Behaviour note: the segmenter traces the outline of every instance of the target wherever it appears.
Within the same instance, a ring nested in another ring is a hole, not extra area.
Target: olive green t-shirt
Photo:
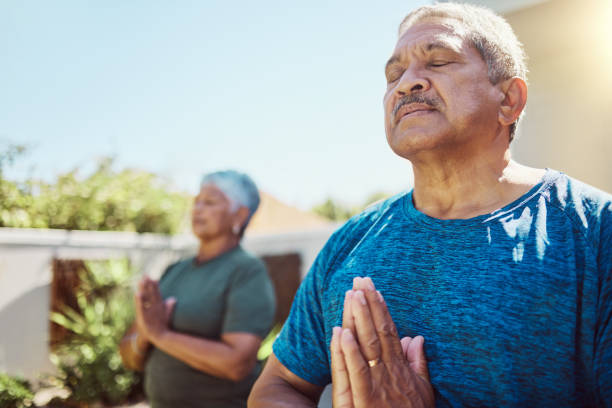
[[[248,332],[263,338],[267,335],[273,322],[275,307],[274,291],[263,262],[238,246],[205,263],[197,264],[195,258],[186,259],[170,266],[160,280],[160,290],[163,298],[175,297],[177,301],[170,323],[172,330],[219,342],[221,334],[231,332]],[[246,407],[246,400],[260,369],[259,365],[244,379],[238,382],[222,379],[197,370],[153,346],[145,366],[145,390],[152,408],[215,408]]]

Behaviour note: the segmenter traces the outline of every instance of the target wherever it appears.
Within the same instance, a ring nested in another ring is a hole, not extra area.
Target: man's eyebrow
[[[456,53],[460,53],[460,46],[452,41],[435,40],[426,44],[423,48],[425,51],[430,52],[434,50],[450,51]],[[400,61],[400,57],[397,55],[393,55],[387,62],[385,66],[385,71],[389,69],[390,66]]]
[[[436,40],[427,44],[424,48],[427,51],[432,51],[437,49],[440,50],[444,50],[451,51],[456,53],[460,52],[460,49],[458,45],[453,43],[454,42],[440,40]]]

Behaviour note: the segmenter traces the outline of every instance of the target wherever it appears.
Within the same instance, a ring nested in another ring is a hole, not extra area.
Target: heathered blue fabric
[[[515,202],[491,214],[464,220],[438,220],[414,209],[411,192],[396,196],[352,218],[332,236],[320,253],[297,293],[289,318],[273,347],[276,357],[296,375],[314,384],[325,385],[330,382],[329,345],[333,327],[341,325],[343,299],[355,276],[370,276],[385,298],[401,336],[423,335],[432,383],[436,390],[436,406],[547,407],[612,406],[612,196],[553,170],[548,170],[541,183]]]

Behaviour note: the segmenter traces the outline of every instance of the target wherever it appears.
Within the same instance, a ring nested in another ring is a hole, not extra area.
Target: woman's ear
[[[524,80],[518,77],[513,77],[502,82],[501,87],[504,97],[500,105],[498,116],[499,123],[503,126],[509,126],[517,121],[526,104],[527,98],[527,86]]]
[[[234,215],[234,225],[238,225],[240,229],[241,230],[242,230],[249,217],[250,211],[247,207],[241,205]]]

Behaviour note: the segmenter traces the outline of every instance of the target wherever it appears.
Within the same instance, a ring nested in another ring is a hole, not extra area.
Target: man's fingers
[[[352,312],[351,303],[351,299],[354,291],[350,290],[345,293],[345,297],[343,309],[343,316],[342,327],[350,330],[354,332],[355,328],[354,318]]]
[[[412,338],[407,336],[400,340],[401,345],[403,354],[405,357],[407,361],[408,358],[408,348],[412,340]]]
[[[353,295],[351,305],[354,318],[358,342],[362,353],[366,360],[375,360],[381,357],[381,348],[380,343],[376,329],[370,313],[368,305],[363,290],[356,290]]]
[[[359,401],[364,401],[372,392],[372,384],[370,374],[370,369],[367,363],[361,353],[358,345],[351,331],[347,329],[343,329],[340,338],[341,349],[344,356],[344,360],[347,368],[349,380],[351,385],[353,400],[357,406]]]
[[[364,291],[369,305],[370,311],[380,342],[382,359],[385,361],[392,361],[404,356],[396,327],[388,311],[385,301],[380,292],[376,291],[372,282],[370,290]],[[372,281],[368,278],[364,278],[367,280]]]
[[[332,379],[332,392],[333,408],[352,408],[353,404],[349,378],[340,343],[342,328],[334,327],[330,346]]]
[[[421,336],[416,336],[409,343],[407,349],[406,356],[410,366],[415,373],[422,378],[429,382],[430,381],[426,357],[424,350],[424,338]]]

